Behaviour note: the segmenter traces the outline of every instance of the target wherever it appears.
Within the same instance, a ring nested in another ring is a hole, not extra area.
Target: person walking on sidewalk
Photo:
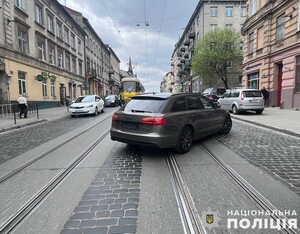
[[[267,100],[269,96],[269,92],[267,91],[265,87],[264,87],[260,90],[263,96],[264,100],[264,105],[266,105]]]
[[[21,94],[17,101],[19,104],[19,111],[20,109],[19,117],[22,118],[22,114],[24,114],[24,118],[27,118],[27,105],[28,105],[27,103],[26,94],[22,94],[22,96]]]

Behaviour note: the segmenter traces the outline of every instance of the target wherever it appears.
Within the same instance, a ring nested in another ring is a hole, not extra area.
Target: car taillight
[[[244,100],[244,94],[245,93],[241,92],[241,100]]]
[[[143,124],[156,125],[165,125],[166,121],[166,118],[164,117],[144,117],[143,119],[142,117],[142,122]]]
[[[112,121],[117,121],[119,117],[117,114],[113,114],[112,119]]]

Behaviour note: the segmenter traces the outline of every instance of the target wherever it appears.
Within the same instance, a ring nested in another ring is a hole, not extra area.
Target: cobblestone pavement
[[[119,233],[136,233],[137,226],[138,208],[140,193],[140,181],[142,170],[142,160],[141,153],[139,148],[134,149],[129,147],[124,151],[119,151],[120,147],[115,147],[99,171],[99,172],[84,195],[81,201],[67,222],[61,234],[92,233],[102,234]]]
[[[85,124],[89,122],[93,116],[85,116],[73,119],[68,116],[68,117],[63,118],[23,128],[2,134],[0,134],[0,163],[1,163],[23,153],[40,145],[65,133]]]
[[[222,135],[218,136],[218,139],[235,152],[248,160],[252,163],[266,170],[276,179],[281,181],[289,186],[291,190],[300,195],[300,138],[294,137],[276,132],[276,131],[255,127],[255,125],[234,121],[231,133],[228,135]]]

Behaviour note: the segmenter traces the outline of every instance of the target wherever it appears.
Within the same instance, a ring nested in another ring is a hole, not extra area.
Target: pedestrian
[[[21,119],[23,114],[24,114],[24,118],[27,118],[27,104],[28,106],[27,102],[26,95],[25,93],[23,94],[21,94],[17,101],[19,103],[19,107],[20,113],[19,111],[19,116]]]
[[[263,96],[264,100],[264,105],[266,105],[267,100],[269,96],[269,93],[265,87],[264,87],[260,90]]]

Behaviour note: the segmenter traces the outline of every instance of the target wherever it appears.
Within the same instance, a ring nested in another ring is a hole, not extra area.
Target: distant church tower
[[[129,76],[133,76],[133,71],[131,61],[131,57],[129,57],[129,64],[127,73]]]

